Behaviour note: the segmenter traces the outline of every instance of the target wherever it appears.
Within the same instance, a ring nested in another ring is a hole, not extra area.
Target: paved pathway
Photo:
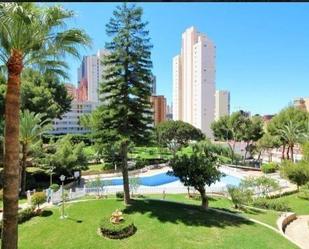
[[[301,216],[298,216],[297,219],[292,222],[286,227],[285,234],[300,245],[302,249],[309,249],[309,215],[305,215]]]

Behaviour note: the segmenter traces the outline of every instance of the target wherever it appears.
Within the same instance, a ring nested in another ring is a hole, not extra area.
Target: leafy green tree
[[[72,98],[68,94],[65,87],[61,82],[59,76],[49,73],[45,73],[43,74],[37,71],[30,69],[26,69],[22,76],[21,99],[21,109],[23,110],[27,109],[35,113],[41,113],[45,115],[44,118],[48,118],[51,119],[56,118],[60,118],[62,115],[70,110]]]
[[[234,113],[230,116],[225,116],[221,117],[218,121],[214,121],[211,126],[214,134],[215,139],[226,142],[230,148],[232,153],[232,162],[236,163],[235,162],[235,148],[236,142],[245,141],[249,143],[252,139],[255,141],[257,137],[259,137],[261,132],[260,127],[260,123],[257,117],[252,123],[247,113],[243,111],[239,111]]]
[[[280,145],[280,139],[278,136],[274,136],[270,135],[271,134],[267,132],[258,140],[256,145],[259,152],[258,160],[260,160],[261,154],[263,151],[267,151],[268,155],[268,161],[270,162],[272,161],[272,157],[271,150],[274,148],[278,148]]]
[[[168,147],[172,151],[174,155],[180,148],[187,145],[191,141],[199,141],[204,139],[205,137],[201,130],[195,127],[188,123],[182,121],[178,121],[168,120],[170,121],[161,122],[155,127],[157,140],[160,145],[164,147]]]
[[[282,163],[281,170],[282,175],[289,179],[292,182],[297,185],[297,190],[299,190],[299,187],[309,182],[309,163],[305,161],[301,161],[297,163],[293,163],[293,162],[287,160]]]
[[[257,141],[263,136],[263,121],[262,119],[258,114],[247,120],[246,125],[247,125],[244,131],[243,137],[243,141],[246,142],[245,153],[244,157],[244,161],[245,161],[247,154],[255,143]]]
[[[294,161],[294,148],[295,144],[299,143],[304,135],[304,131],[303,128],[305,128],[301,126],[301,123],[297,123],[290,120],[290,121],[281,128],[279,129],[279,133],[281,137],[286,143],[288,146],[288,150],[290,153],[291,159],[293,163]],[[287,154],[287,159],[289,159],[289,154]]]
[[[208,208],[208,199],[206,193],[205,185],[209,186],[219,180],[222,174],[217,167],[218,158],[216,154],[212,151],[209,146],[197,145],[193,145],[193,152],[191,155],[183,154],[176,154],[174,158],[172,159],[170,164],[173,170],[169,174],[179,177],[181,182],[187,187],[192,186],[200,193],[202,201],[202,208]]]
[[[2,249],[11,248],[9,249],[17,248],[18,236],[17,222],[18,218],[19,162],[19,121],[20,99],[20,78],[24,68],[28,66],[38,67],[43,71],[56,73],[65,76],[65,70],[67,66],[63,60],[66,55],[79,56],[78,49],[79,45],[88,45],[90,40],[88,36],[82,31],[78,29],[66,29],[66,20],[74,16],[74,12],[65,10],[59,6],[53,6],[43,7],[34,3],[0,3],[0,61],[2,62],[7,73],[7,86],[5,104],[5,151],[3,179],[4,179],[4,209],[3,214]]]
[[[58,175],[64,174],[65,175],[73,175],[74,171],[84,170],[88,168],[88,162],[86,154],[84,151],[85,146],[83,142],[76,144],[72,143],[70,135],[67,135],[60,139],[54,144],[54,148],[47,149],[52,153],[46,153],[41,161],[45,167],[55,166],[54,172]]]
[[[152,76],[151,69],[152,66],[150,49],[151,49],[149,33],[146,29],[147,23],[142,21],[142,16],[143,12],[142,8],[124,3],[123,5],[116,7],[110,20],[106,27],[107,36],[111,37],[111,42],[106,44],[106,49],[110,52],[104,57],[103,61],[105,68],[102,82],[100,86],[100,92],[102,104],[95,112],[92,124],[94,132],[94,137],[97,143],[110,146],[112,145],[119,150],[118,154],[120,155],[124,190],[124,201],[127,205],[130,201],[130,197],[128,171],[128,150],[130,143],[137,145],[141,145],[145,144],[150,140],[151,132],[152,115],[150,101]]]
[[[20,120],[20,142],[22,155],[21,166],[21,194],[25,194],[26,188],[26,170],[28,157],[31,152],[33,146],[41,139],[41,135],[47,131],[51,130],[52,126],[46,122],[49,120],[42,121],[42,114],[35,114],[26,110],[21,113]]]
[[[287,140],[287,136],[283,133],[290,133],[290,131],[294,130],[299,130],[299,132],[303,132],[308,126],[309,118],[309,114],[305,111],[295,107],[291,106],[288,107],[283,109],[274,117],[270,121],[267,126],[267,131],[273,136],[279,136],[281,145],[283,148],[281,157],[283,161],[285,158],[289,159],[290,150],[289,149],[289,144]],[[291,121],[294,127],[292,127],[288,128]],[[297,129],[294,129],[296,125]],[[287,129],[291,129],[288,132]],[[282,131],[285,130],[285,132]]]
[[[246,189],[241,187],[237,187],[232,185],[229,185],[228,188],[228,192],[233,203],[235,207],[236,208],[240,208],[241,206],[249,203],[252,202],[252,197],[253,193],[252,190]]]

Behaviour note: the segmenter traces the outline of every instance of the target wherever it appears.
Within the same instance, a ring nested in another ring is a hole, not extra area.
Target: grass
[[[266,210],[248,209],[242,210],[236,209],[233,207],[233,203],[228,199],[224,197],[209,197],[209,206],[212,207],[221,209],[235,213],[237,213],[245,216],[245,217],[254,219],[262,222],[272,226],[277,229],[277,225],[276,222],[280,214],[279,212],[271,210]],[[167,194],[165,199],[168,200],[174,201],[191,204],[198,205],[200,205],[201,201],[199,200],[194,199],[190,198],[190,199],[184,194]],[[162,195],[147,195],[148,198],[162,199]]]
[[[95,174],[101,173],[104,172],[103,167],[104,166],[101,162],[100,164],[90,164],[89,163],[88,168],[87,170],[83,170],[82,173]]]
[[[309,200],[298,197],[299,193],[296,193],[294,194],[281,197],[279,198],[286,201],[291,209],[291,211],[296,213],[298,215],[302,215],[309,214]]]
[[[121,240],[112,240],[101,237],[97,234],[100,218],[110,214],[117,208],[124,209],[122,202],[114,199],[108,199],[106,200],[94,200],[71,204],[66,209],[70,219],[63,220],[59,219],[60,214],[60,210],[57,208],[50,209],[49,216],[43,217],[36,217],[25,223],[19,226],[19,248],[22,249],[34,248],[39,249],[74,249],[78,248],[87,249],[97,249],[101,248],[110,249],[114,248],[139,249],[170,249],[174,248],[181,249],[206,248],[215,249],[248,248],[252,249],[269,248],[297,248],[283,237],[271,230],[262,226],[246,220],[227,215],[222,214],[212,211],[203,211],[199,207],[192,205],[186,205],[178,203],[163,202],[158,200],[137,200],[129,207],[124,211],[133,219],[137,229],[136,234],[129,238]]]

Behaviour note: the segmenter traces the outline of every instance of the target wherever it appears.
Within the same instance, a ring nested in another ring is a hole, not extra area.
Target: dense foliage
[[[135,227],[133,222],[130,217],[131,216],[125,215],[123,216],[124,220],[118,224],[114,224],[110,222],[110,217],[107,217],[101,220],[100,225],[100,230],[103,236],[105,236],[111,239],[121,239],[126,238],[134,234],[136,230],[136,227]]]
[[[193,151],[191,155],[183,154],[176,154],[174,158],[172,159],[170,164],[173,170],[169,174],[179,177],[180,181],[186,186],[191,186],[195,188],[200,194],[202,199],[202,208],[208,208],[208,199],[206,195],[205,185],[209,186],[219,180],[222,175],[222,173],[217,169],[218,157],[211,149],[211,146],[208,146],[208,144],[202,143],[193,145]]]
[[[201,130],[195,127],[188,123],[181,121],[176,121],[171,120],[159,123],[155,128],[157,140],[158,144],[164,147],[168,148],[175,154],[177,150],[184,146],[188,145],[189,141],[199,141],[204,139],[205,137]]]
[[[231,199],[235,207],[235,208],[239,208],[243,205],[246,205],[252,202],[252,196],[253,194],[251,190],[240,187],[230,185],[229,187],[228,185],[228,192]]]
[[[42,167],[48,169],[54,167],[53,172],[59,175],[63,174],[67,176],[72,176],[75,170],[76,171],[84,170],[88,168],[88,162],[86,154],[84,150],[85,146],[83,142],[76,144],[73,143],[71,139],[71,135],[66,135],[60,139],[56,142],[52,142],[46,146],[42,147],[40,151],[37,151],[37,163]]]
[[[46,194],[43,192],[38,192],[34,193],[31,197],[31,203],[35,206],[37,205],[38,210],[41,203],[42,205],[46,200]]]
[[[272,173],[276,172],[279,168],[279,165],[276,163],[269,163],[267,164],[262,164],[261,168],[262,172],[267,174],[268,173]]]
[[[309,182],[309,162],[304,160],[297,163],[293,163],[290,161],[284,161],[282,164],[281,169],[281,173],[292,182],[296,184],[298,189],[299,189],[300,186],[304,185]]]
[[[242,141],[246,142],[245,152],[244,159],[245,160],[248,152],[252,153],[255,146],[256,141],[258,141],[263,135],[263,125],[262,118],[258,115],[251,117],[245,112],[239,111],[240,112],[235,112],[230,116],[223,116],[218,119],[220,120],[215,121],[210,125],[213,131],[215,139],[227,142],[231,150],[232,154],[232,160],[235,161],[235,146],[236,142],[240,142]]]
[[[280,145],[283,146],[282,159],[294,159],[294,148],[295,144],[302,143],[309,133],[309,113],[304,110],[291,106],[286,108],[285,108],[278,113],[269,123],[267,127],[267,131],[273,136],[279,137],[280,141]]]
[[[142,8],[124,3],[123,5],[116,7],[110,20],[106,27],[106,33],[112,40],[105,46],[108,52],[103,59],[104,68],[102,82],[100,86],[101,105],[95,111],[88,124],[94,132],[95,142],[104,147],[112,147],[115,153],[120,160],[123,176],[125,199],[125,203],[130,203],[130,196],[127,164],[128,154],[128,148],[130,144],[140,145],[149,142],[151,135],[151,130],[152,116],[150,100],[152,81],[152,74],[151,69],[152,65],[150,49],[153,47],[150,43],[149,33],[146,29],[147,23],[142,21],[142,16],[143,12]]]

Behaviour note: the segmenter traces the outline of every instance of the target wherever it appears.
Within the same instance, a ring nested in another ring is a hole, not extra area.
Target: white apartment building
[[[173,58],[173,119],[187,122],[200,129],[207,135],[205,136],[212,138],[211,124],[214,120],[215,110],[215,74],[216,76],[215,61],[216,56],[215,53],[216,48],[214,44],[206,35],[199,32],[193,27],[189,27],[182,35],[182,44],[181,53]]]
[[[229,91],[221,90],[217,90],[215,96],[215,120],[217,120],[221,117],[226,115],[230,115],[230,93]]]
[[[82,97],[82,99],[94,102],[99,102],[99,85],[102,78],[103,67],[101,62],[103,58],[103,56],[107,54],[107,50],[102,49],[97,52],[97,54],[88,56],[84,56],[80,68],[78,68],[78,84],[79,88],[84,83],[87,87],[87,91],[85,89],[85,92],[87,92],[86,96],[88,98]]]
[[[71,110],[63,115],[60,119],[54,119],[53,122],[53,130],[48,133],[53,134],[83,134],[89,132],[89,130],[84,128],[80,125],[80,117],[84,115],[84,114],[88,114],[92,112],[97,106],[97,102],[85,101],[79,101],[73,100],[71,104]]]

